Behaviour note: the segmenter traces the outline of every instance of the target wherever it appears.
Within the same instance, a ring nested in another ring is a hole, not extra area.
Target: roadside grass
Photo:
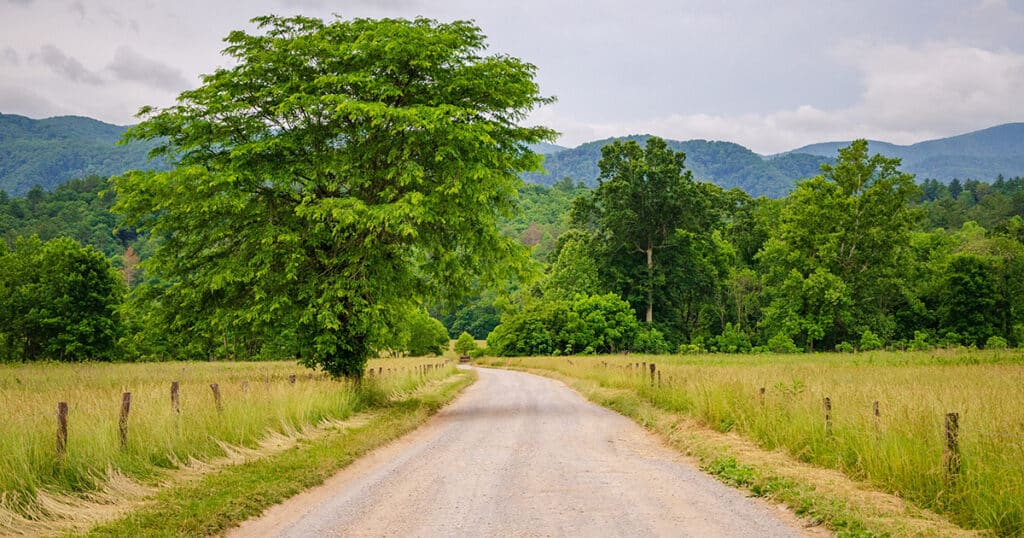
[[[939,350],[928,352],[793,355],[613,356],[553,358],[545,357],[483,360],[488,365],[529,369],[562,377],[590,398],[644,423],[644,412],[687,418],[696,427],[749,440],[758,450],[785,453],[789,460],[842,472],[846,477],[943,515],[962,527],[988,531],[1001,536],[1024,535],[1024,381],[1024,355],[1016,351]],[[714,449],[700,457],[704,465],[727,480],[785,501],[799,513],[806,501],[785,498],[801,485],[800,479],[784,489],[778,480],[790,479],[768,466],[751,471],[757,480],[736,479],[736,469],[744,469],[744,459],[736,455],[737,465],[724,465]],[[905,533],[868,513],[858,516],[856,495],[846,500],[847,509],[830,508],[831,517],[814,516],[841,532],[890,532],[897,535]],[[946,442],[944,427],[945,413],[959,412],[960,474],[947,477],[943,453]],[[826,431],[822,402],[827,395],[832,402],[831,434]],[[662,380],[651,383],[649,365],[654,362]],[[661,426],[662,434],[671,434],[679,420]],[[873,402],[879,402],[879,418],[875,420]]]
[[[132,512],[126,517],[91,529],[87,536],[206,536],[223,532],[250,518],[258,515],[265,509],[313,486],[318,485],[365,453],[415,429],[473,381],[472,373],[462,373],[441,383],[436,383],[414,396],[388,403],[373,411],[368,421],[356,427],[299,444],[295,449],[230,467],[197,480],[163,489],[150,504]]]
[[[274,451],[275,444],[312,442],[314,429],[333,427],[359,413],[393,407],[403,400],[415,401],[416,389],[454,374],[454,364],[441,358],[415,359],[370,360],[370,366],[384,374],[366,378],[360,386],[344,381],[334,381],[289,362],[182,362],[126,364],[46,364],[0,365],[0,406],[4,419],[0,424],[0,535],[28,532],[34,534],[72,530],[121,515],[131,502],[159,491],[174,471],[198,472],[211,460],[228,458],[243,459]],[[68,403],[68,434],[66,455],[59,456],[56,447],[56,411],[59,400]],[[132,392],[126,447],[121,449],[118,422],[122,392]],[[179,381],[180,414],[171,407],[170,382]],[[221,396],[221,411],[215,404],[211,383],[217,383]]]

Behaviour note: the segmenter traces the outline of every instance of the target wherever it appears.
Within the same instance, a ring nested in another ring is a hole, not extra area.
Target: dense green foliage
[[[125,287],[122,278],[103,255],[92,247],[83,247],[70,238],[57,238],[43,243],[37,236],[16,239],[12,248],[8,248],[6,242],[0,241],[0,361],[46,359],[68,361],[114,358],[121,327],[118,309]]]
[[[180,331],[208,339],[227,333],[258,347],[272,338],[310,367],[321,367],[335,376],[361,376],[366,359],[384,343],[398,316],[425,298],[457,298],[478,283],[508,279],[521,255],[518,243],[498,232],[497,216],[512,214],[519,172],[536,168],[540,159],[525,145],[553,138],[550,129],[517,125],[533,107],[546,102],[533,79],[536,67],[507,56],[481,56],[486,47],[481,30],[467,22],[441,23],[429,20],[322,20],[268,16],[253,20],[262,33],[231,32],[225,52],[234,64],[204,77],[201,87],[182,93],[174,107],[142,111],[148,118],[128,132],[129,139],[162,140],[156,152],[172,160],[177,168],[164,173],[131,173],[116,179],[117,207],[129,223],[161,241],[147,268],[166,285],[153,307],[188,313],[174,318]]]
[[[877,349],[883,347],[921,349],[939,346],[1021,345],[1024,335],[1024,178],[998,179],[993,185],[972,180],[945,185],[929,179],[919,186],[900,167],[899,160],[870,154],[865,140],[841,149],[835,164],[824,164],[821,174],[798,183],[796,190],[783,200],[757,198],[690,180],[681,157],[655,137],[643,148],[633,141],[606,146],[600,186],[574,198],[571,227],[558,238],[543,277],[514,291],[510,307],[490,340],[495,353],[528,354],[587,351],[588,345],[560,345],[558,323],[572,297],[612,293],[632,305],[635,320],[649,320],[669,348],[683,352],[716,351],[724,352]],[[675,163],[660,177],[655,164]],[[619,349],[641,349],[637,339]],[[522,336],[522,342],[510,343],[508,333]]]
[[[37,235],[44,241],[59,237],[73,238],[80,243],[92,246],[110,257],[119,256],[135,239],[135,234],[130,230],[116,230],[117,217],[110,212],[114,199],[113,193],[100,193],[107,188],[106,179],[98,176],[90,176],[83,179],[75,179],[62,184],[51,192],[35,187],[22,197],[13,198],[0,190],[0,236],[10,245],[17,237]]]
[[[127,128],[108,124],[90,118],[69,116],[36,120],[20,116],[0,113],[0,189],[16,196],[25,195],[34,185],[49,190],[71,179],[94,175],[105,177],[132,169],[167,169],[166,164],[158,160],[150,160],[146,154],[156,145],[151,142],[138,142],[120,146],[116,143]]]
[[[502,323],[487,337],[488,349],[495,354],[516,356],[608,353],[633,348],[640,330],[640,326],[630,305],[613,294],[584,296],[579,295],[570,300],[534,301],[502,318]]]

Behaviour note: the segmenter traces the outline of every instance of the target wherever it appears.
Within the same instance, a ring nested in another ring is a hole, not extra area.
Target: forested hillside
[[[127,127],[108,124],[89,118],[74,116],[56,117],[38,120],[12,114],[0,114],[0,189],[14,196],[24,195],[36,184],[48,191],[71,179],[94,175],[106,177],[132,169],[166,169],[162,162],[149,160],[147,154],[154,144],[137,142],[122,146],[116,144]]]
[[[696,179],[716,184],[724,189],[739,188],[753,196],[783,197],[791,189],[795,180],[816,175],[822,162],[831,162],[828,158],[804,154],[781,155],[771,159],[767,159],[738,144],[727,142],[715,142],[702,140],[670,141],[666,143],[674,150],[684,152],[687,157],[687,165],[693,172]],[[545,168],[548,174],[534,173],[523,175],[526,181],[548,185],[565,178],[594,187],[599,173],[598,164],[602,147],[616,141],[642,141],[648,139],[648,134],[607,139],[593,142],[545,156]]]

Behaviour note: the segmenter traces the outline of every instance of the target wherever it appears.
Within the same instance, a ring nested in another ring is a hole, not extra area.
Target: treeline
[[[752,198],[743,192],[694,181],[681,154],[654,137],[643,146],[632,140],[603,148],[599,186],[574,198],[563,235],[559,236],[541,276],[493,302],[502,313],[488,341],[492,353],[514,355],[576,353],[629,350],[660,352],[670,351],[779,352],[949,346],[1003,347],[1024,342],[1024,179],[1000,179],[992,184],[975,181],[915,184],[913,176],[900,170],[898,160],[870,154],[865,140],[840,150],[836,164],[823,166],[821,175],[803,181],[784,199]],[[484,305],[475,302],[453,317],[459,322]],[[620,315],[624,304],[634,314],[627,320]]]
[[[93,176],[66,182],[50,193],[37,186],[22,197],[12,197],[0,189],[0,361],[46,360],[69,361],[94,360],[151,360],[228,358],[238,360],[292,358],[296,353],[293,335],[280,334],[270,342],[219,327],[195,313],[170,309],[161,302],[163,292],[170,283],[151,278],[140,263],[154,250],[155,242],[129,228],[118,227],[118,217],[110,211],[115,199],[104,178]],[[381,353],[418,356],[443,353],[450,341],[444,325],[420,308],[395,314],[391,333]]]
[[[531,248],[536,271],[504,289],[488,291],[450,312],[440,307],[396,313],[385,352],[414,355],[438,352],[463,331],[489,341],[492,353],[519,354],[597,353],[615,351],[778,351],[928,347],[949,345],[1018,346],[1024,339],[1024,178],[999,178],[994,182],[924,180],[919,186],[890,159],[870,155],[864,142],[843,150],[837,162],[781,200],[754,197],[692,180],[683,155],[654,139],[649,143],[627,142],[609,146],[602,155],[600,185],[593,190],[564,178],[550,187],[528,184],[520,188],[520,213],[502,223],[502,232]],[[187,310],[166,308],[161,299],[170,283],[152,279],[140,264],[154,249],[154,240],[121,227],[110,209],[115,201],[104,178],[92,176],[67,182],[50,192],[35,187],[22,197],[0,196],[0,360],[55,360],[169,358],[288,358],[296,353],[293,336],[266,331],[238,333]]]

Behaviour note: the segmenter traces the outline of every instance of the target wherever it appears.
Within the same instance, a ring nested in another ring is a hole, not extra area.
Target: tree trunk
[[[646,322],[650,325],[653,321],[653,247],[650,242],[646,251],[647,259],[648,285],[648,306],[646,314]]]

